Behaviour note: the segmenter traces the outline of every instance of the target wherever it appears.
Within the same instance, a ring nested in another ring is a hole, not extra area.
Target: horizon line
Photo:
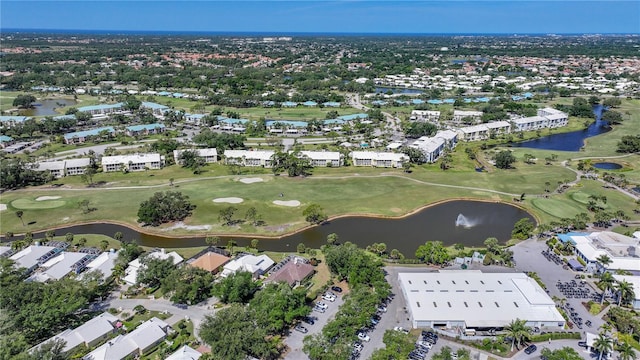
[[[202,30],[149,30],[105,29],[72,29],[26,28],[4,28],[0,27],[0,35],[4,35],[4,33],[19,33],[23,32],[28,33],[61,34],[61,33],[70,34],[76,33],[81,34],[92,34],[117,35],[121,34],[132,35],[149,35],[153,34],[160,35],[196,35],[200,34],[205,35],[219,34],[224,35],[245,35],[249,34],[258,35],[354,35],[468,35],[479,36],[498,35],[521,36],[533,35],[556,36],[599,35],[640,36],[640,33],[626,32],[540,32],[459,32],[375,32],[371,31],[353,32],[327,31],[285,31],[263,30],[248,31]]]

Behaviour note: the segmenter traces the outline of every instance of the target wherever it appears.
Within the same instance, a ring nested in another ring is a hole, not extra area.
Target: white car
[[[322,302],[317,302],[315,306],[319,308],[323,308],[321,309],[325,310],[329,307],[328,306],[326,303]]]
[[[431,349],[433,345],[433,344],[427,341],[418,341],[418,343],[417,344],[421,346],[428,348],[426,349]]]
[[[404,327],[394,327],[394,330],[397,331],[402,332],[406,334],[410,333],[409,332],[408,330],[403,328]]]
[[[370,337],[366,334],[362,332],[359,332],[357,335],[359,340],[363,341],[368,342],[370,341]]]
[[[326,295],[323,295],[322,299],[327,301],[334,302],[335,302],[336,298],[337,297],[328,294],[324,294]]]
[[[387,312],[387,310],[386,306],[382,305],[380,305],[377,310],[379,311],[377,312]]]

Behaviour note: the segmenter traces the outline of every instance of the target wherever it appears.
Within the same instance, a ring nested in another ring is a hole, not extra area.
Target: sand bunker
[[[276,200],[272,202],[276,205],[292,207],[296,207],[301,205],[300,201],[296,200],[283,201],[279,200]]]
[[[7,205],[5,204],[0,204],[0,211],[4,211],[7,210]]]
[[[187,225],[182,222],[178,222],[173,225],[167,228],[162,230],[163,231],[169,231],[179,229],[198,231],[206,231],[210,230],[212,226],[210,225]]]
[[[217,198],[213,200],[213,202],[218,203],[230,203],[235,204],[244,202],[242,198],[234,197],[228,197],[226,198]]]
[[[39,201],[56,200],[62,198],[59,196],[42,196],[37,198],[34,200]]]
[[[247,184],[255,183],[260,182],[261,182],[265,181],[261,178],[256,177],[252,178],[244,178],[240,179],[240,182]]]

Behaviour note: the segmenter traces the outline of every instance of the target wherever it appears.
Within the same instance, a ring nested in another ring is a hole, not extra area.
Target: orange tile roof
[[[207,252],[198,258],[194,261],[190,263],[190,265],[196,267],[212,272],[216,270],[230,260],[230,258],[226,256],[213,252]]]

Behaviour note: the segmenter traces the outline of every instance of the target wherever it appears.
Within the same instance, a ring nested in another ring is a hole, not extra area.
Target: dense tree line
[[[86,276],[79,280],[66,278],[53,282],[44,283],[33,281],[26,281],[27,274],[21,269],[15,269],[12,261],[6,258],[0,258],[0,325],[0,358],[7,359],[22,358],[26,359],[33,358],[23,352],[42,341],[65,329],[77,326],[93,316],[93,314],[81,311],[92,301],[108,293],[110,289],[109,283],[102,283],[99,276]]]
[[[309,313],[310,309],[306,302],[306,291],[304,287],[293,289],[285,282],[268,284],[258,291],[258,284],[253,279],[251,274],[247,272],[238,272],[228,276],[215,285],[214,293],[224,302],[232,304],[220,310],[214,315],[206,317],[200,329],[200,336],[211,347],[216,359],[227,359],[232,360],[252,356],[264,359],[272,359],[277,358],[283,348],[280,336],[291,326],[293,322]]]
[[[33,170],[34,164],[27,162],[21,158],[15,157],[17,158],[5,158],[0,161],[0,188],[11,189],[41,185],[53,180],[53,177],[49,171],[37,171]]]

